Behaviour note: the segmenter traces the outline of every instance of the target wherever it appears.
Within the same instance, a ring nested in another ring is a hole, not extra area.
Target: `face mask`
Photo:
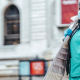
[[[78,12],[78,18],[80,18],[80,9]]]

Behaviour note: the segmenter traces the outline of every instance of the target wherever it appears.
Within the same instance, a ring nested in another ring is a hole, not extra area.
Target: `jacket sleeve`
[[[67,58],[67,53],[68,53],[67,49],[62,48],[59,52],[56,57],[53,61],[47,72],[46,76],[45,76],[44,80],[50,80],[48,79],[53,80],[61,80],[63,77],[65,70]]]

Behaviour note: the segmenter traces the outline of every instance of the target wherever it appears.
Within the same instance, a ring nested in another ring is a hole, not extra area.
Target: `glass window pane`
[[[12,5],[8,7],[5,13],[5,28],[6,34],[5,32],[5,36],[4,40],[5,38],[4,42],[5,40],[4,44],[7,45],[15,45],[20,43],[20,34],[19,36],[20,32],[20,24],[19,15],[19,11],[16,6]],[[16,35],[15,36],[15,34],[16,34]]]

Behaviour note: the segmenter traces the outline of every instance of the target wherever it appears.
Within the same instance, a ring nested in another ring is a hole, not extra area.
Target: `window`
[[[5,21],[4,34],[4,45],[15,45],[20,43],[20,23],[19,12],[16,6],[12,5],[8,7],[5,13]]]

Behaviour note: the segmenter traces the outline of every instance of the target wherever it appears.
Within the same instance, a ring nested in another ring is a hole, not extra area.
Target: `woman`
[[[47,72],[44,78],[44,80],[80,80],[80,14],[77,15],[79,16],[75,16],[70,19],[74,21],[73,22],[70,26],[71,27],[67,29],[64,33],[64,34],[66,38],[63,43],[60,49],[52,63]],[[80,9],[80,2],[79,4],[79,11]],[[67,72],[68,74],[65,73]],[[69,45],[68,43],[69,41]],[[69,73],[69,77],[68,75]],[[67,36],[68,35],[70,36]]]
[[[69,50],[69,54],[68,52],[69,56],[68,54],[69,60],[70,61],[67,61],[71,63],[68,63],[69,69],[68,67],[67,72],[69,70],[70,71],[69,74],[69,80],[80,80],[80,20],[78,20],[78,25],[74,31],[73,30],[73,33],[71,29],[67,29],[64,33],[65,37],[67,36],[65,35],[70,35],[69,48],[68,46]],[[80,17],[80,13],[78,13],[78,17]],[[79,11],[80,9],[80,2],[79,4]],[[70,65],[69,66],[69,64],[70,64]]]

